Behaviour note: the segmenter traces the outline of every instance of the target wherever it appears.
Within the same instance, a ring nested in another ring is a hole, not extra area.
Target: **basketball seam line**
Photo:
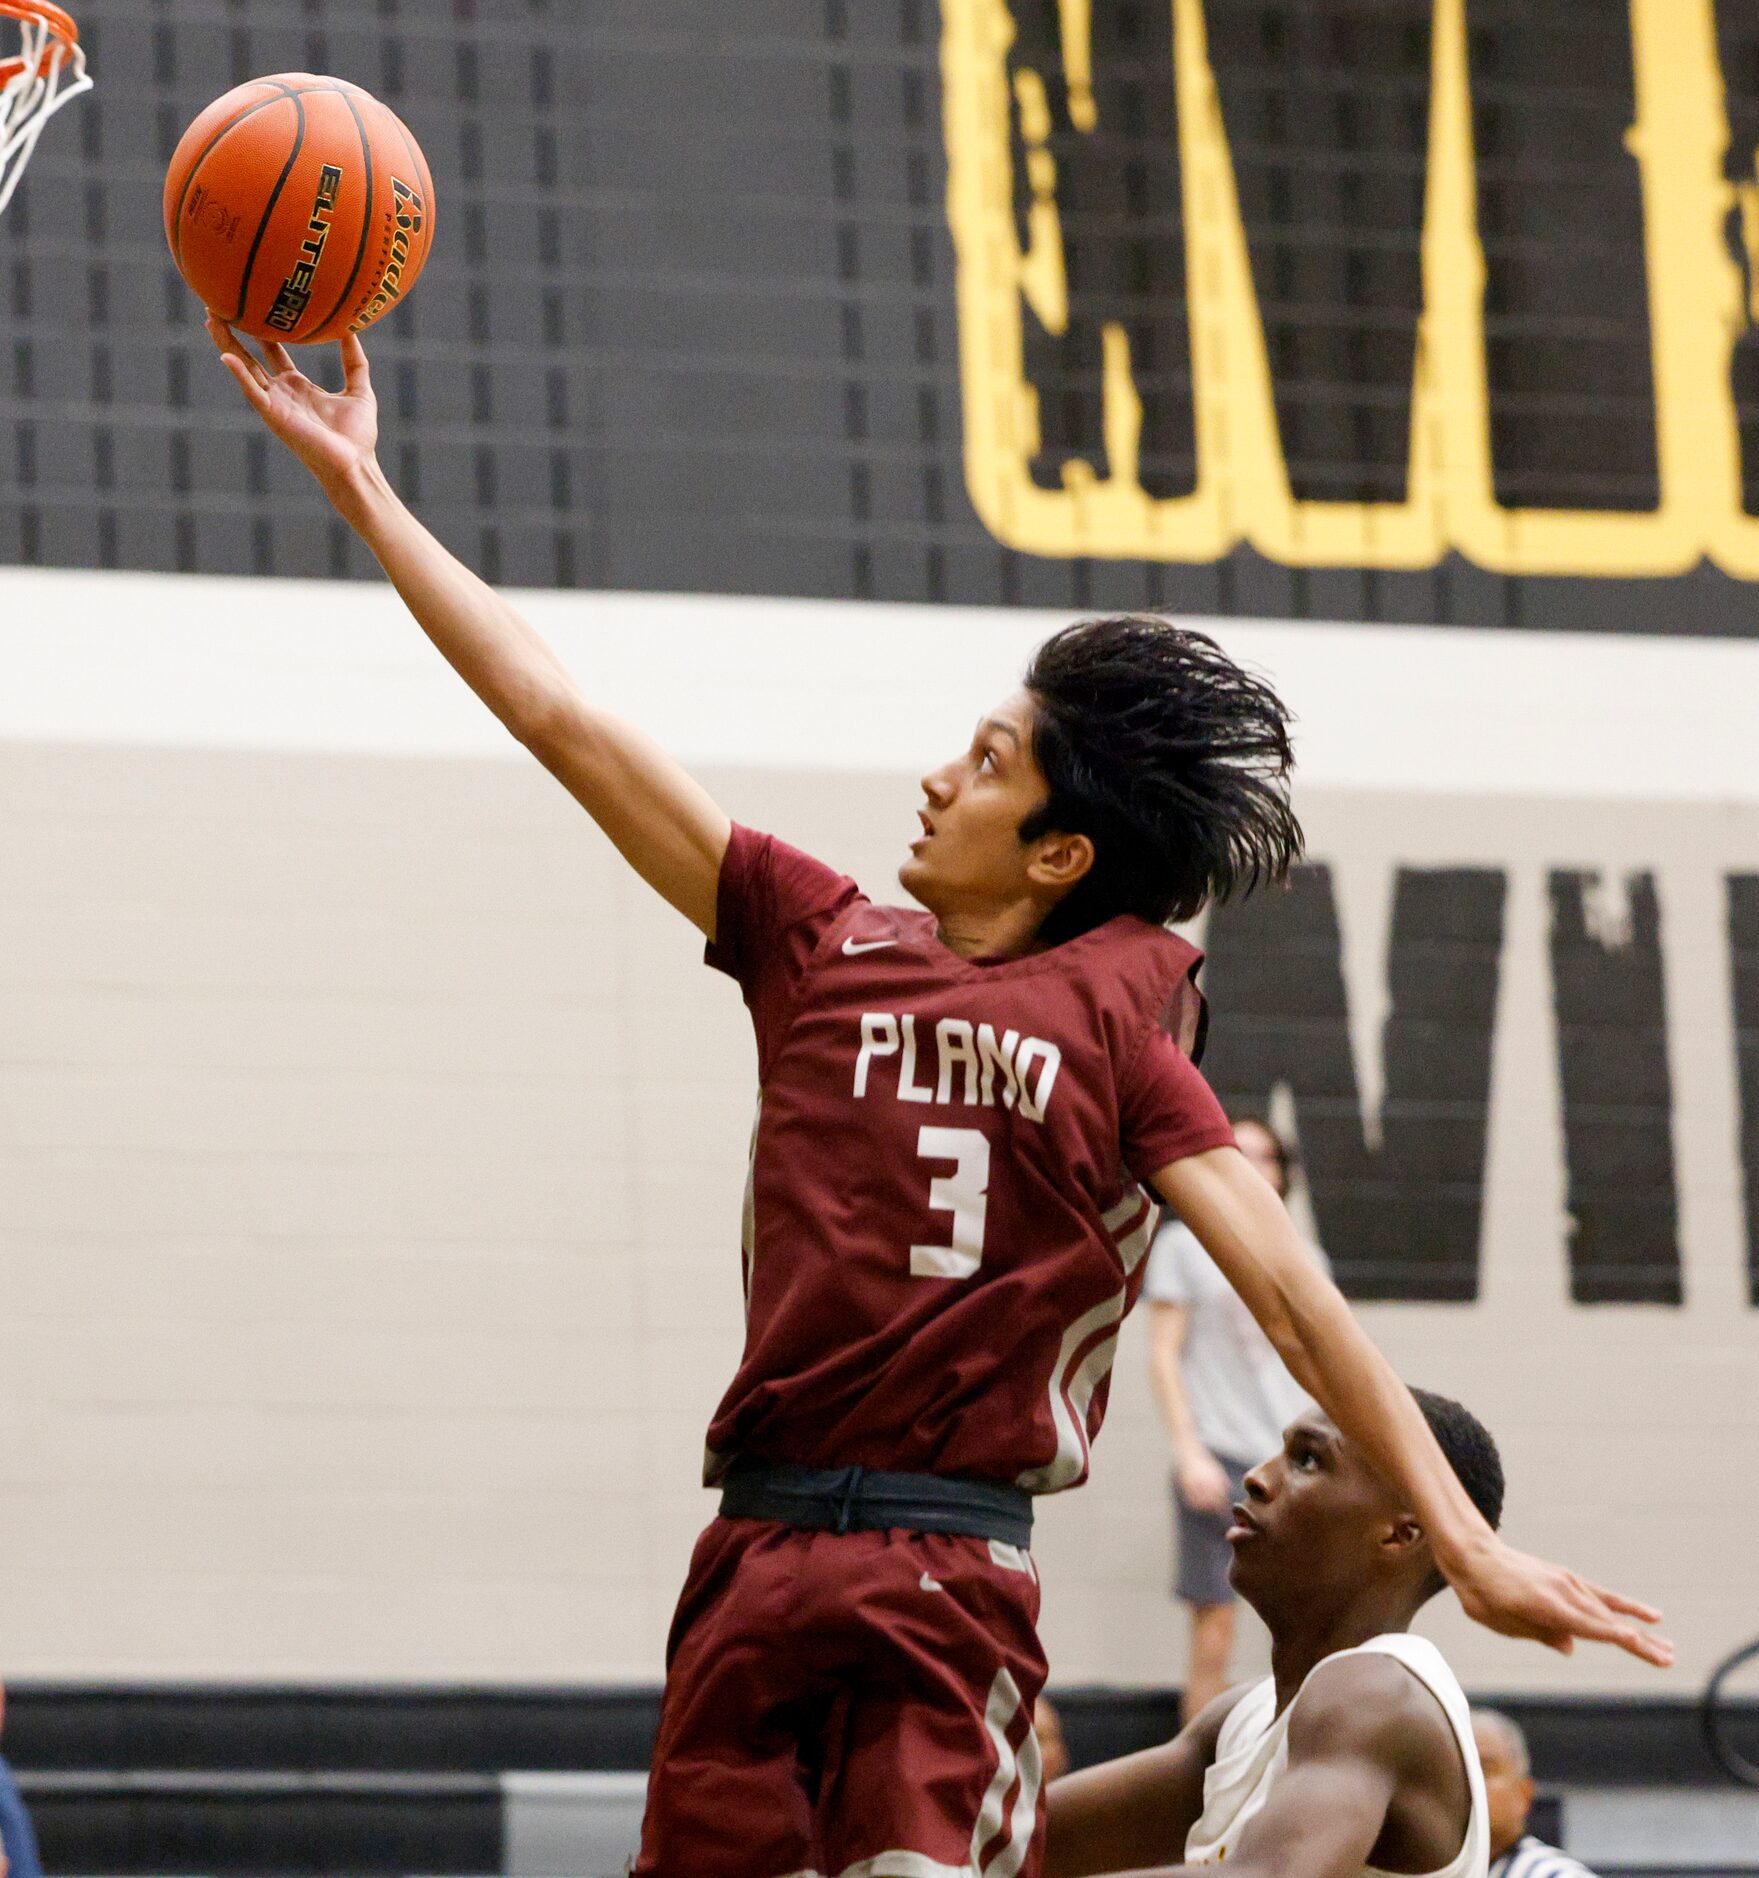
[[[292,96],[298,116],[298,127],[293,146],[260,220],[245,266],[239,287],[238,310],[234,317],[237,322],[243,320],[251,279],[268,223],[274,212],[289,176],[302,150],[306,126],[305,110],[298,93]]]
[[[352,97],[338,87],[337,92],[343,99],[355,121],[359,133],[366,178],[366,200],[363,212],[361,237],[353,270],[335,306],[312,330],[320,333],[342,309],[352,292],[362,266],[375,219],[374,169],[370,142],[363,119]]]
[[[259,111],[296,95],[287,87],[272,79],[255,82],[275,84],[277,96],[260,100],[235,116],[217,130],[192,163],[181,192],[173,220],[174,239],[173,252],[176,265],[182,267],[182,220],[189,193],[203,165],[221,140],[240,124]]]

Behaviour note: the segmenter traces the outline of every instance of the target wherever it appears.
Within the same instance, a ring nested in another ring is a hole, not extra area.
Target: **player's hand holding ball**
[[[345,374],[343,391],[333,394],[300,372],[284,346],[268,341],[260,361],[229,326],[210,315],[206,325],[227,367],[270,430],[283,441],[329,491],[338,492],[355,473],[374,463],[378,433],[377,405],[364,348],[358,336],[349,332],[339,345]]]
[[[166,237],[179,270],[209,311],[208,330],[252,407],[333,494],[374,460],[378,415],[359,333],[399,302],[415,284],[432,246],[434,189],[424,155],[400,119],[370,93],[343,80],[291,72],[251,81],[214,102],[186,130],[167,172],[163,206]],[[297,370],[287,345],[339,340],[346,382],[333,394]],[[240,335],[261,341],[260,358]]]

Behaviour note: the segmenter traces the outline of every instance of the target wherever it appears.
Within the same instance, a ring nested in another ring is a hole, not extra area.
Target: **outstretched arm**
[[[1437,1869],[1449,1859],[1434,1857],[1430,1837],[1449,1837],[1448,1817],[1457,1818],[1457,1789],[1464,1785],[1450,1729],[1433,1697],[1400,1665],[1383,1656],[1350,1658],[1324,1667],[1298,1698],[1290,1718],[1287,1766],[1227,1854],[1226,1871],[1241,1878],[1343,1878],[1363,1870],[1385,1830],[1396,1795],[1422,1823],[1421,1844],[1410,1849],[1432,1855],[1419,1869]],[[1052,1788],[1050,1878],[1099,1878],[1196,1878],[1216,1868],[1183,1863],[1186,1826],[1175,1851],[1108,1865],[1059,1866],[1055,1861],[1056,1796],[1066,1781]],[[1089,1771],[1090,1780],[1118,1773],[1150,1758],[1143,1754]],[[1115,1824],[1126,1816],[1120,1795]]]
[[[1181,1858],[1188,1833],[1202,1813],[1204,1775],[1214,1759],[1220,1727],[1243,1691],[1235,1687],[1212,1700],[1171,1742],[1062,1777],[1048,1788],[1045,1878],[1080,1878],[1172,1862]]]
[[[730,833],[728,817],[676,762],[636,728],[591,704],[544,640],[504,599],[446,550],[400,501],[376,460],[377,412],[364,349],[355,334],[341,341],[345,389],[333,395],[300,373],[284,346],[267,344],[260,360],[228,326],[211,318],[207,325],[227,368],[265,423],[310,469],[334,506],[368,545],[427,636],[496,716],[572,793],[641,876],[710,938],[714,937],[717,884]]]
[[[1409,1391],[1354,1318],[1337,1288],[1309,1256],[1277,1195],[1235,1148],[1219,1148],[1174,1162],[1153,1177],[1157,1191],[1191,1229],[1273,1342],[1291,1373],[1338,1425],[1411,1500],[1437,1560],[1470,1616],[1503,1634],[1536,1640],[1567,1653],[1576,1638],[1614,1643],[1649,1663],[1664,1667],[1672,1661],[1672,1646],[1641,1627],[1659,1620],[1659,1611],[1506,1546],[1477,1512],[1437,1445]]]

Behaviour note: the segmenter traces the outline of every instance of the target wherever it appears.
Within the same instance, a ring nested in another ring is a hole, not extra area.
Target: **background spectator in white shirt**
[[[1152,1246],[1145,1283],[1153,1380],[1172,1446],[1176,1536],[1175,1594],[1191,1611],[1190,1665],[1181,1704],[1187,1721],[1224,1688],[1235,1634],[1236,1598],[1227,1578],[1229,1507],[1242,1496],[1244,1474],[1281,1447],[1283,1428],[1312,1404],[1284,1367],[1264,1333],[1190,1231],[1169,1217]],[[1284,1198],[1291,1174],[1288,1148],[1264,1121],[1235,1117],[1236,1145]]]

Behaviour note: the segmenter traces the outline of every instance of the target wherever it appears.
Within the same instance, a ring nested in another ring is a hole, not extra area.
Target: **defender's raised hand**
[[[1577,1639],[1611,1644],[1656,1667],[1670,1667],[1674,1655],[1672,1643],[1645,1627],[1661,1621],[1661,1612],[1650,1605],[1591,1583],[1568,1569],[1515,1550],[1491,1536],[1462,1559],[1439,1561],[1468,1616],[1503,1635],[1537,1641],[1568,1655]]]
[[[305,376],[281,343],[264,342],[261,360],[229,325],[210,315],[205,323],[222,360],[269,429],[286,444],[326,488],[332,488],[373,459],[378,435],[377,407],[364,348],[358,336],[350,333],[339,343],[345,378],[343,391],[334,394]]]

